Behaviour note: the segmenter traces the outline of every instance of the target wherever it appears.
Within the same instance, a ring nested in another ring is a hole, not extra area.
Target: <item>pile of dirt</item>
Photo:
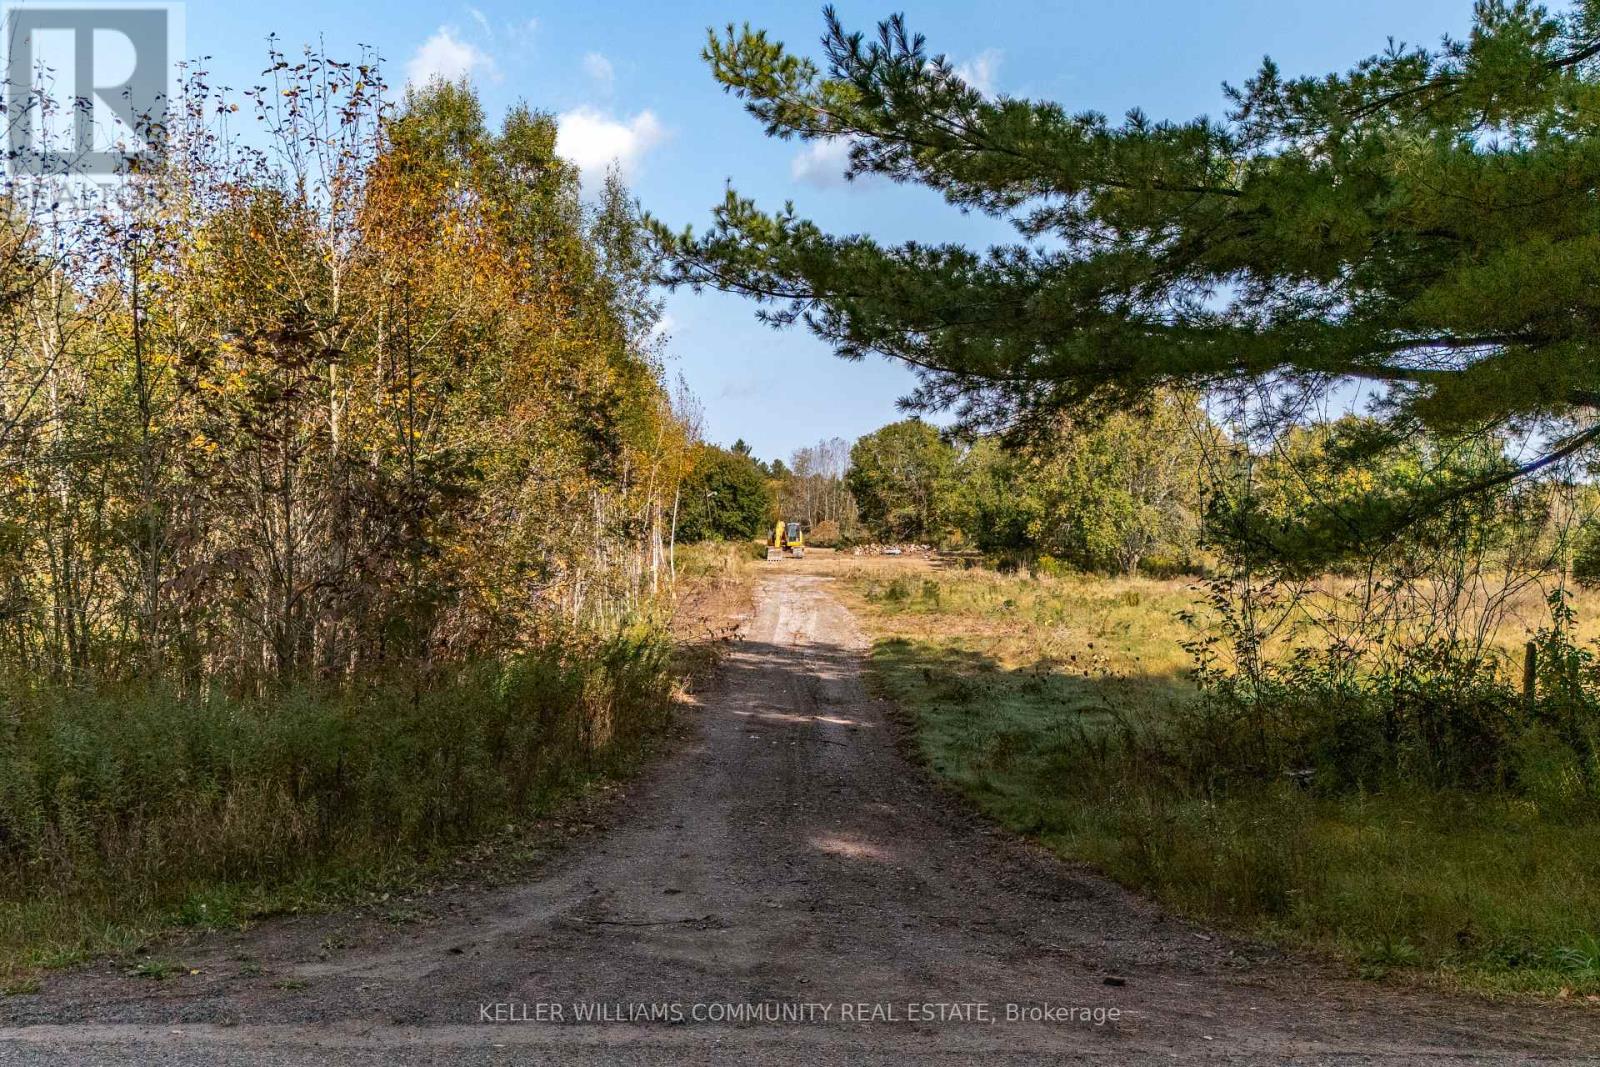
[[[854,546],[849,552],[854,556],[869,556],[930,555],[935,551],[934,546],[912,542],[903,542],[899,543],[871,543]]]

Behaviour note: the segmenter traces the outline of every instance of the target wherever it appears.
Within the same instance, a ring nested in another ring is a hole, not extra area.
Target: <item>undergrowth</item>
[[[183,695],[158,686],[123,685],[71,689],[9,679],[0,690],[0,979],[25,992],[28,968],[72,962],[88,953],[134,947],[162,924],[220,925],[409,879],[466,844],[509,834],[563,799],[630,767],[666,721],[673,678],[670,641],[656,628],[640,627],[605,640],[555,647],[422,680],[396,677],[330,694],[297,687],[247,701],[216,692]]]
[[[873,676],[916,720],[916,743],[927,764],[995,818],[1182,911],[1274,939],[1330,949],[1367,975],[1405,975],[1492,993],[1600,995],[1600,809],[1591,786],[1595,713],[1582,696],[1595,660],[1562,635],[1563,614],[1539,636],[1540,699],[1531,709],[1508,679],[1487,673],[1464,678],[1419,662],[1409,678],[1336,678],[1305,663],[1283,662],[1274,689],[1245,692],[1191,671],[1180,647],[1197,639],[1197,624],[1170,610],[1183,592],[1172,582],[1010,576],[948,572],[892,575],[862,572],[852,582],[863,616],[877,634]]]

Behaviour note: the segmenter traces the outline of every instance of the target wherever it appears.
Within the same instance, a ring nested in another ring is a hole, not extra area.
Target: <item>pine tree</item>
[[[966,429],[1045,427],[1060,409],[1133,404],[1160,388],[1299,387],[1319,393],[1355,379],[1378,384],[1387,396],[1383,422],[1391,446],[1422,430],[1447,436],[1535,428],[1547,447],[1535,460],[1435,490],[1454,497],[1533,472],[1595,443],[1600,392],[1600,136],[1600,0],[1584,0],[1559,15],[1525,2],[1482,2],[1469,36],[1430,49],[1391,47],[1340,75],[1289,78],[1270,61],[1230,96],[1225,117],[1166,123],[1133,109],[1120,123],[1047,101],[985,97],[896,16],[870,37],[848,32],[829,9],[822,66],[749,28],[712,34],[706,56],[716,77],[776,138],[849,142],[850,176],[876,175],[937,190],[952,206],[1014,223],[1021,240],[982,252],[951,244],[884,245],[865,236],[832,236],[788,207],[770,215],[730,190],[707,233],[655,231],[673,259],[670,282],[749,294],[776,323],[803,323],[848,359],[878,352],[919,371],[914,410],[955,409]]]

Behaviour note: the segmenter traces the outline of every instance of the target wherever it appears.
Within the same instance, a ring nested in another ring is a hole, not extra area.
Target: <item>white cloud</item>
[[[627,119],[614,118],[592,107],[583,106],[558,115],[557,153],[580,168],[586,183],[592,184],[602,177],[606,168],[615,163],[626,177],[635,172],[644,155],[666,138],[666,130],[651,111],[645,110]]]
[[[798,181],[820,188],[838,187],[846,183],[845,169],[848,165],[851,142],[849,138],[839,137],[813,141],[791,160],[791,174]]]
[[[1003,51],[990,47],[971,59],[957,65],[955,69],[957,76],[985,96],[993,96],[996,91],[996,82],[1003,59]]]
[[[486,15],[479,9],[475,7],[469,7],[468,12],[484,33],[488,34],[493,32],[489,21]]]
[[[436,78],[451,82],[480,73],[492,76],[497,72],[492,57],[471,43],[460,40],[452,27],[442,26],[418,48],[406,65],[407,84],[421,87]]]
[[[583,70],[597,85],[604,93],[610,93],[613,87],[615,74],[613,64],[603,55],[597,52],[590,52],[583,57],[582,64]]]
[[[500,37],[506,41],[510,47],[516,50],[527,50],[532,48],[540,25],[537,18],[529,18],[523,23],[507,23]]]

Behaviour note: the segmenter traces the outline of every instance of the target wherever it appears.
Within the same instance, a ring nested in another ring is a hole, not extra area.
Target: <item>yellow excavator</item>
[[[787,522],[780,520],[775,524],[767,545],[766,558],[769,562],[783,559],[786,554],[796,559],[805,557],[805,549],[801,523],[792,521]]]

